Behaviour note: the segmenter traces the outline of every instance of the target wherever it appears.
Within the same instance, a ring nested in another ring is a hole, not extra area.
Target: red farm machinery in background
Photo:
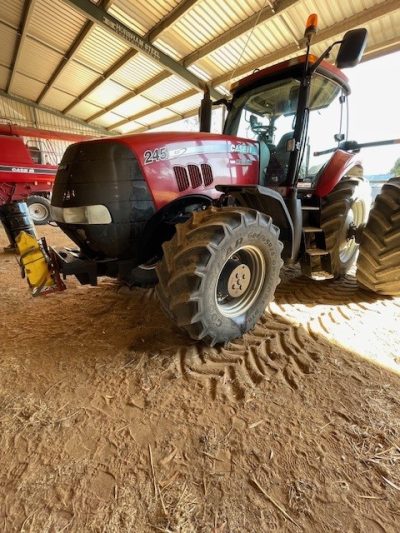
[[[58,163],[63,154],[57,153],[49,141],[54,140],[72,142],[77,142],[90,139],[90,136],[46,130],[9,124],[0,124],[0,206],[15,201],[24,200],[28,205],[31,218],[35,224],[46,224],[50,218],[50,199],[55,177],[58,167]]]

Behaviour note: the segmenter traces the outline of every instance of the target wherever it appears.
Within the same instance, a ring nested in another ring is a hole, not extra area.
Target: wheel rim
[[[365,217],[365,208],[363,200],[356,200],[352,205],[347,214],[344,226],[342,232],[342,236],[341,243],[339,247],[340,262],[344,263],[348,262],[353,256],[359,247],[355,237],[355,230],[364,223]]]
[[[215,290],[215,299],[217,307],[221,314],[226,317],[233,318],[239,316],[248,311],[257,299],[262,289],[266,273],[266,264],[264,256],[258,248],[254,246],[249,245],[240,248],[231,255],[222,267]]]
[[[33,220],[41,222],[47,219],[48,215],[48,210],[43,204],[39,203],[33,203],[29,205],[29,211],[30,215]]]

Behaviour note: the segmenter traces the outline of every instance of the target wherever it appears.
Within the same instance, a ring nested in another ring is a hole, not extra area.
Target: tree
[[[400,176],[400,156],[395,162],[393,167],[390,172],[393,176]]]

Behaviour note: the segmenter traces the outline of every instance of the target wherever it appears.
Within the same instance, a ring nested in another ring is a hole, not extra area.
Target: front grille
[[[174,171],[177,184],[178,188],[179,191],[183,191],[189,188],[189,183],[188,174],[186,168],[181,166],[174,166]]]

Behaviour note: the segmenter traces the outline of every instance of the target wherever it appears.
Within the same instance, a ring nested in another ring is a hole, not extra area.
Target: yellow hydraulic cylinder
[[[21,269],[22,267],[33,295],[38,295],[43,291],[55,286],[56,284],[49,268],[49,265],[46,256],[39,243],[35,237],[23,231],[22,230],[16,238],[16,242],[20,257]]]

